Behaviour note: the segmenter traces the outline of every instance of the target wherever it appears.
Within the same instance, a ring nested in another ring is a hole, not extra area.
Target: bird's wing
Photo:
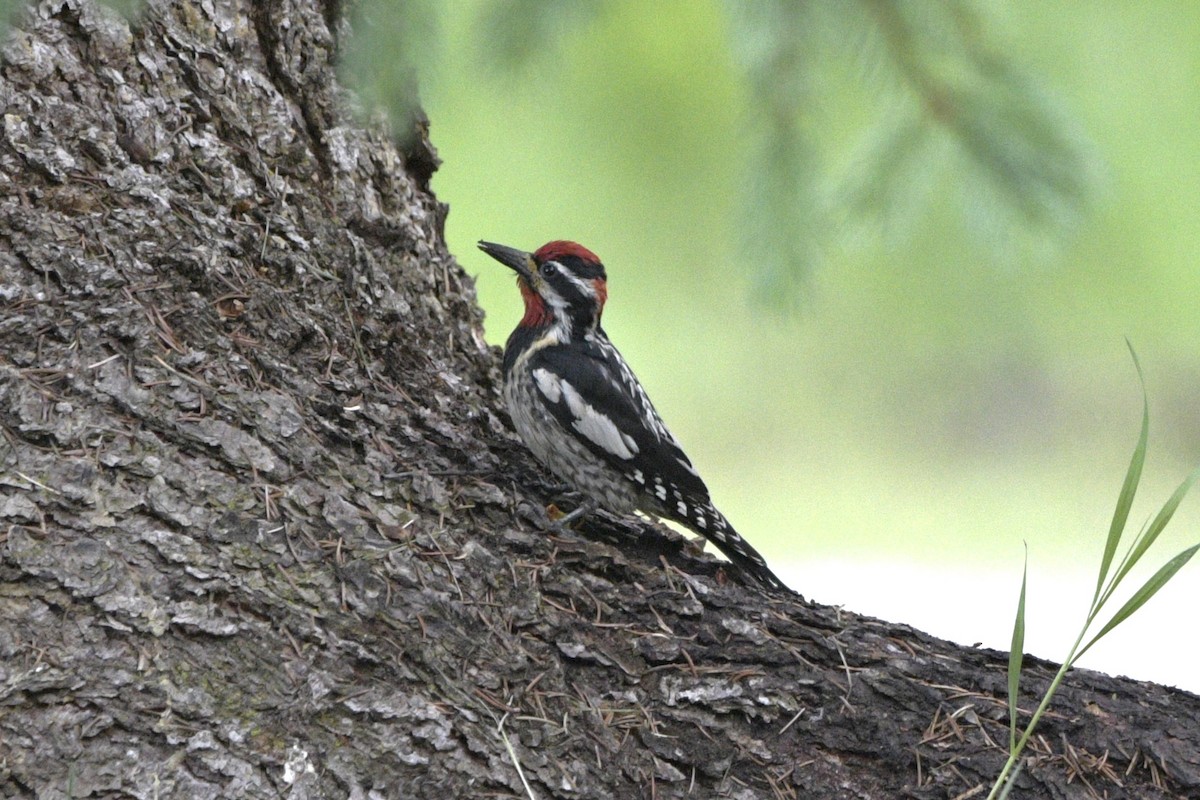
[[[657,501],[663,515],[685,525],[713,542],[733,563],[762,585],[790,592],[751,545],[744,540],[712,504],[705,484],[646,396],[645,391],[607,339],[598,342],[546,347],[535,352],[530,361],[536,400],[542,402],[559,425]]]
[[[589,449],[670,509],[682,500],[690,504],[708,502],[708,490],[684,452],[664,424],[635,377],[609,342],[605,340],[574,347],[553,346],[542,349],[533,356],[530,366],[539,399],[563,428],[583,442]]]

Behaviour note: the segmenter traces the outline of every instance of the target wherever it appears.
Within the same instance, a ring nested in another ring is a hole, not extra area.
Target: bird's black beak
[[[478,247],[493,258],[512,269],[521,277],[527,281],[531,280],[533,275],[533,259],[530,253],[502,245],[484,241],[479,241]]]

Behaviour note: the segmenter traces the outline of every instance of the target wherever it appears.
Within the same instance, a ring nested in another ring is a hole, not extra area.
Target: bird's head
[[[517,273],[519,287],[525,303],[525,314],[520,324],[527,327],[539,327],[555,324],[568,324],[579,329],[598,325],[607,298],[606,277],[604,266],[595,254],[576,242],[551,241],[532,253],[489,242],[479,242],[480,249]]]

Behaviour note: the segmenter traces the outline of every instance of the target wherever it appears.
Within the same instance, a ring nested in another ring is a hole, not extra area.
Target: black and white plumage
[[[766,587],[787,590],[758,553],[735,530],[713,505],[705,484],[653,406],[639,382],[599,324],[608,293],[604,266],[592,252],[574,242],[553,241],[532,253],[482,241],[479,248],[516,272],[525,307],[524,317],[507,341],[504,358],[504,396],[516,429],[532,452],[547,468],[598,505],[616,513],[642,512],[679,522],[714,543],[742,572]]]

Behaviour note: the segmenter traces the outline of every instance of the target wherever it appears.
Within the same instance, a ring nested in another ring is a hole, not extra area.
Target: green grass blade
[[[1134,613],[1161,589],[1200,549],[1200,543],[1183,551],[1165,564],[1125,603],[1077,655],[1076,659],[1081,656],[1095,643]]]
[[[1023,770],[1024,762],[1019,762],[1014,769],[1004,784],[1002,789],[996,800],[1007,800],[1018,778]]]
[[[1017,744],[1017,723],[1020,674],[1022,666],[1025,630],[1025,612],[1028,551],[1026,543],[1022,581],[1009,655],[1008,672],[1008,697],[1010,721],[1010,753],[1015,753]]]
[[[1130,552],[1114,576],[1113,583],[1119,583],[1146,552],[1169,522],[1178,507],[1192,486],[1200,476],[1200,466],[1182,482],[1145,530],[1135,542]]]
[[[1128,565],[1137,544],[1145,535],[1151,520],[1147,520],[1129,545],[1124,555],[1116,567],[1116,571],[1121,574],[1128,572]],[[1102,607],[1106,605],[1111,596],[1116,590],[1119,580],[1110,581],[1098,602],[1094,602],[1090,618],[1092,620]]]
[[[1094,611],[1101,593],[1120,539],[1126,525],[1130,509],[1139,484],[1146,453],[1149,427],[1148,402],[1143,374],[1139,361],[1131,343],[1127,339],[1127,345],[1130,351],[1142,390],[1143,400],[1143,411],[1141,429],[1137,445],[1133,454],[1115,510],[1106,542],[1092,604]]]

